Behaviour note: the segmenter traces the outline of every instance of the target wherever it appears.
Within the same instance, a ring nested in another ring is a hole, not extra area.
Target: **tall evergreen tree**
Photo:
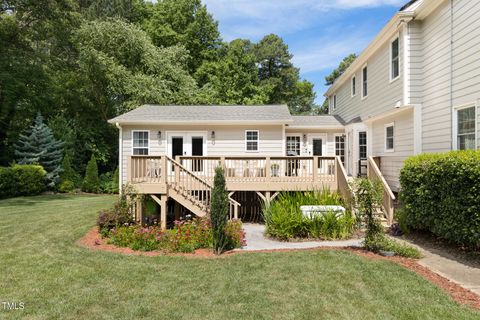
[[[228,216],[228,209],[229,205],[228,198],[228,192],[226,188],[226,183],[223,170],[220,166],[215,169],[214,184],[212,191],[212,200],[210,216],[211,216],[213,239],[213,250],[215,254],[220,254],[224,251],[228,241],[225,232],[225,228],[227,224]]]
[[[47,187],[54,188],[59,181],[59,176],[62,170],[61,164],[63,156],[63,142],[59,141],[55,139],[52,132],[48,126],[44,123],[43,118],[40,113],[38,113],[33,125],[22,134],[20,136],[15,148],[15,154],[19,164],[41,164],[47,173],[46,176]]]
[[[85,176],[82,186],[82,191],[92,193],[98,193],[100,190],[100,182],[98,172],[98,168],[96,159],[94,155],[92,154],[91,158],[87,165],[86,169]]]

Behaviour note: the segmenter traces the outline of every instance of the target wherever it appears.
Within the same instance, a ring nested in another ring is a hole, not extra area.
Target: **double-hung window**
[[[246,142],[246,151],[251,152],[257,152],[259,149],[259,131],[257,130],[250,130],[246,131],[245,144]]]
[[[337,96],[335,95],[333,95],[330,101],[331,101],[331,109],[333,112],[336,108],[337,102]]]
[[[366,65],[362,70],[362,98],[366,98],[368,95],[368,69]]]
[[[286,155],[289,156],[300,156],[300,155],[301,141],[300,143],[301,137],[299,136],[287,136],[286,139]]]
[[[390,80],[392,81],[398,78],[400,74],[399,57],[399,38],[396,38],[395,40],[391,42],[391,52],[390,73]]]
[[[133,155],[148,155],[149,153],[149,131],[132,131],[133,139]]]
[[[385,151],[389,152],[393,152],[394,150],[394,124],[392,123],[385,125]]]
[[[470,107],[464,108],[456,110],[456,122],[457,131],[456,129],[457,149],[459,150],[476,149],[476,118],[475,105]]]

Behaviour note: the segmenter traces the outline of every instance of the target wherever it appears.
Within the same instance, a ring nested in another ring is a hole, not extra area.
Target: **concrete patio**
[[[243,227],[246,233],[247,246],[246,246],[238,250],[250,251],[284,249],[304,249],[322,247],[360,247],[361,239],[342,240],[334,241],[317,241],[295,242],[286,242],[269,239],[264,236],[265,226],[260,224],[255,224],[245,223]]]

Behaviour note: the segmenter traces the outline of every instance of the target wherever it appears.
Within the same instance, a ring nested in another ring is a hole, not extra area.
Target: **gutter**
[[[217,120],[173,120],[169,121],[159,120],[158,121],[152,120],[132,120],[130,121],[126,120],[124,121],[116,119],[112,119],[107,122],[117,125],[119,124],[124,125],[193,125],[191,124],[200,125],[260,125],[280,125],[292,123],[294,122],[293,119],[277,120]]]
[[[123,186],[123,161],[123,132],[122,128],[118,122],[114,124],[116,125],[116,126],[119,130],[119,165],[118,163],[119,171],[119,196],[122,192]]]

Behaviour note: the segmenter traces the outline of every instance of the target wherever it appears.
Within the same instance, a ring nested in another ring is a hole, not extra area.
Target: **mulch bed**
[[[386,260],[394,262],[416,273],[435,285],[439,287],[451,296],[457,303],[470,306],[476,309],[480,310],[480,296],[437,274],[426,267],[418,264],[416,260],[397,256],[393,257],[384,257],[359,248],[329,247],[320,247],[322,248],[296,249],[281,249],[253,251],[256,252],[281,252],[303,250],[345,250],[366,258],[378,260]],[[161,251],[142,252],[127,248],[118,247],[107,243],[106,239],[103,239],[99,233],[97,227],[94,227],[83,237],[77,241],[77,244],[93,250],[98,250],[124,254],[142,256],[174,256],[194,258],[222,258],[230,255],[246,253],[250,251],[229,251],[219,256],[214,255],[210,249],[201,249],[197,250],[193,253],[169,253]]]

